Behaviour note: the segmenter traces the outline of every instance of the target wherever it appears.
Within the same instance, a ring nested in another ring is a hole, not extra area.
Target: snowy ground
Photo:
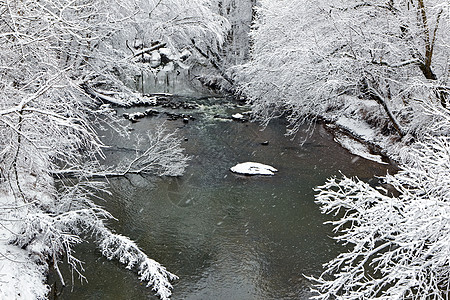
[[[372,153],[375,148],[383,151],[383,155],[388,156],[395,161],[398,154],[398,147],[402,146],[394,141],[395,137],[382,134],[380,128],[370,126],[361,116],[363,110],[373,116],[379,115],[379,118],[386,118],[379,109],[378,105],[375,101],[356,99],[349,97],[346,99],[348,108],[339,111],[339,115],[331,113],[323,117],[333,122],[326,126],[332,129],[339,129],[334,131],[335,141],[355,155],[380,163],[387,163],[382,160],[382,155]]]
[[[0,299],[43,299],[48,292],[48,287],[46,284],[47,265],[37,264],[27,250],[23,250],[16,246],[9,244],[14,237],[18,228],[17,224],[21,223],[20,210],[11,209],[16,200],[10,195],[0,192],[0,286]]]
[[[381,164],[387,164],[387,163],[383,161],[381,156],[379,155],[371,154],[369,149],[368,146],[358,141],[353,138],[346,135],[340,133],[336,133],[335,136],[334,140],[338,143],[344,148],[348,150],[351,154],[357,155],[364,158],[368,160],[371,160]]]

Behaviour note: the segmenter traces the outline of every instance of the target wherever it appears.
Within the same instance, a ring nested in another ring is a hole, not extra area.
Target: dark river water
[[[325,262],[337,255],[342,248],[333,241],[331,227],[322,223],[330,218],[322,215],[314,201],[314,187],[323,184],[328,177],[341,173],[370,181],[377,175],[385,175],[388,167],[352,155],[333,141],[333,137],[318,123],[310,135],[303,129],[294,137],[284,137],[285,125],[281,120],[273,122],[263,130],[257,123],[244,123],[213,118],[216,114],[230,114],[245,109],[228,103],[224,98],[195,100],[202,105],[197,110],[186,112],[195,115],[196,120],[185,124],[181,120],[165,122],[170,129],[178,128],[178,135],[185,139],[182,145],[191,159],[185,175],[178,178],[142,176],[109,179],[111,195],[101,194],[105,201],[102,205],[118,219],[109,224],[115,231],[131,238],[150,256],[180,278],[172,283],[174,287],[172,299],[308,299],[310,283],[303,275],[319,275]],[[151,289],[140,283],[136,274],[123,268],[118,262],[106,261],[91,242],[77,248],[77,256],[85,262],[85,273],[89,283],[82,283],[75,279],[75,285],[64,288],[58,299],[157,299]],[[233,174],[229,170],[235,163],[253,161],[271,165],[280,170],[274,177],[250,177]],[[115,146],[108,152],[111,161],[119,159],[126,152],[113,149],[130,147],[129,141],[105,133],[105,143]],[[156,117],[146,118],[132,125],[134,134],[150,130],[165,119],[164,114]],[[140,112],[146,108],[127,109]],[[260,145],[265,141],[269,141],[268,145]]]

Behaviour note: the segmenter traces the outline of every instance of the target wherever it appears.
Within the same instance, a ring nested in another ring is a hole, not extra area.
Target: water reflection
[[[103,195],[106,200],[104,206],[119,220],[110,224],[117,231],[135,240],[146,253],[181,278],[174,283],[174,299],[305,299],[309,297],[309,283],[302,275],[320,275],[322,264],[336,255],[340,249],[329,236],[332,228],[322,225],[327,217],[320,214],[318,206],[314,202],[313,187],[323,183],[327,177],[338,175],[340,170],[347,175],[368,179],[386,173],[386,166],[359,159],[338,146],[329,134],[319,124],[306,144],[300,145],[306,132],[293,139],[284,137],[284,125],[281,121],[272,123],[263,132],[257,124],[219,121],[205,115],[205,110],[196,111],[197,120],[188,124],[176,121],[167,124],[171,127],[179,127],[179,135],[187,138],[183,145],[192,159],[185,176],[178,178],[159,178],[136,176],[110,179],[112,195]],[[89,244],[77,249],[79,257],[86,262],[86,275],[90,282],[84,285],[76,284],[72,292],[67,287],[59,299],[154,299],[153,292],[141,286],[134,273],[124,270],[118,263],[108,262]],[[232,174],[229,170],[236,162],[255,161],[272,165],[280,171],[273,177],[249,177]],[[157,118],[145,119],[133,125],[137,132],[150,128],[161,121]],[[128,141],[122,141],[114,137],[116,146],[127,146]],[[264,141],[269,141],[269,145],[260,145]]]

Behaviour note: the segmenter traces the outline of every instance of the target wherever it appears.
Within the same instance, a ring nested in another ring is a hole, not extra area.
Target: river
[[[178,133],[191,160],[184,176],[178,178],[145,176],[131,176],[109,179],[111,194],[100,194],[106,202],[99,202],[119,220],[109,224],[114,230],[131,238],[150,256],[180,278],[173,282],[173,299],[308,299],[310,283],[303,275],[320,275],[323,263],[337,255],[343,249],[333,241],[331,226],[322,224],[330,217],[322,215],[314,201],[314,187],[324,183],[327,178],[342,173],[348,176],[357,176],[364,180],[376,182],[375,176],[386,174],[389,167],[354,156],[334,142],[332,135],[318,123],[312,132],[303,127],[295,137],[284,137],[285,125],[282,120],[275,120],[263,130],[257,123],[239,122],[214,118],[218,114],[227,115],[247,109],[221,98],[186,99],[201,104],[198,109],[188,112],[197,118],[186,124],[180,120],[165,122],[170,129],[178,128]],[[91,242],[77,247],[76,254],[85,264],[85,273],[89,283],[82,283],[75,279],[75,285],[64,288],[57,299],[156,299],[153,291],[140,283],[135,273],[125,269],[117,262],[111,262],[102,257]],[[228,171],[235,163],[253,161],[271,165],[280,170],[275,176],[269,177],[236,175]],[[103,140],[114,147],[108,153],[111,161],[118,159],[130,142],[105,131]],[[147,117],[132,125],[133,135],[155,127],[165,119],[164,113],[154,117]],[[141,111],[146,108],[136,107],[125,111]],[[119,115],[126,110],[119,108]],[[262,145],[266,140],[270,144]]]

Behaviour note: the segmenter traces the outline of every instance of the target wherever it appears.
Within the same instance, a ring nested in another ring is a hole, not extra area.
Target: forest
[[[314,189],[316,208],[326,215],[333,229],[327,234],[344,246],[343,252],[325,263],[319,275],[299,274],[309,281],[313,299],[448,299],[450,292],[450,5],[449,0],[247,0],[110,0],[0,0],[0,299],[48,299],[51,288],[48,282],[49,272],[64,286],[83,277],[84,266],[74,249],[77,245],[94,241],[101,254],[109,260],[115,260],[137,274],[139,280],[161,299],[169,299],[178,276],[148,256],[138,243],[108,227],[114,217],[97,198],[111,189],[107,179],[136,173],[163,177],[183,177],[190,160],[177,133],[163,124],[137,140],[133,156],[108,166],[103,163],[108,154],[109,145],[104,142],[98,128],[107,129],[123,139],[133,134],[116,112],[117,107],[145,106],[155,100],[151,90],[144,91],[144,73],[180,72],[196,86],[245,101],[251,110],[251,120],[264,127],[278,119],[286,120],[285,136],[293,137],[311,124],[322,123],[332,129],[343,146],[350,139],[362,143],[367,150],[398,165],[398,170],[379,179],[382,185],[375,186],[364,180],[342,174],[309,189]],[[70,267],[72,278],[68,278],[60,269],[63,264]],[[185,124],[193,119],[182,115]]]

